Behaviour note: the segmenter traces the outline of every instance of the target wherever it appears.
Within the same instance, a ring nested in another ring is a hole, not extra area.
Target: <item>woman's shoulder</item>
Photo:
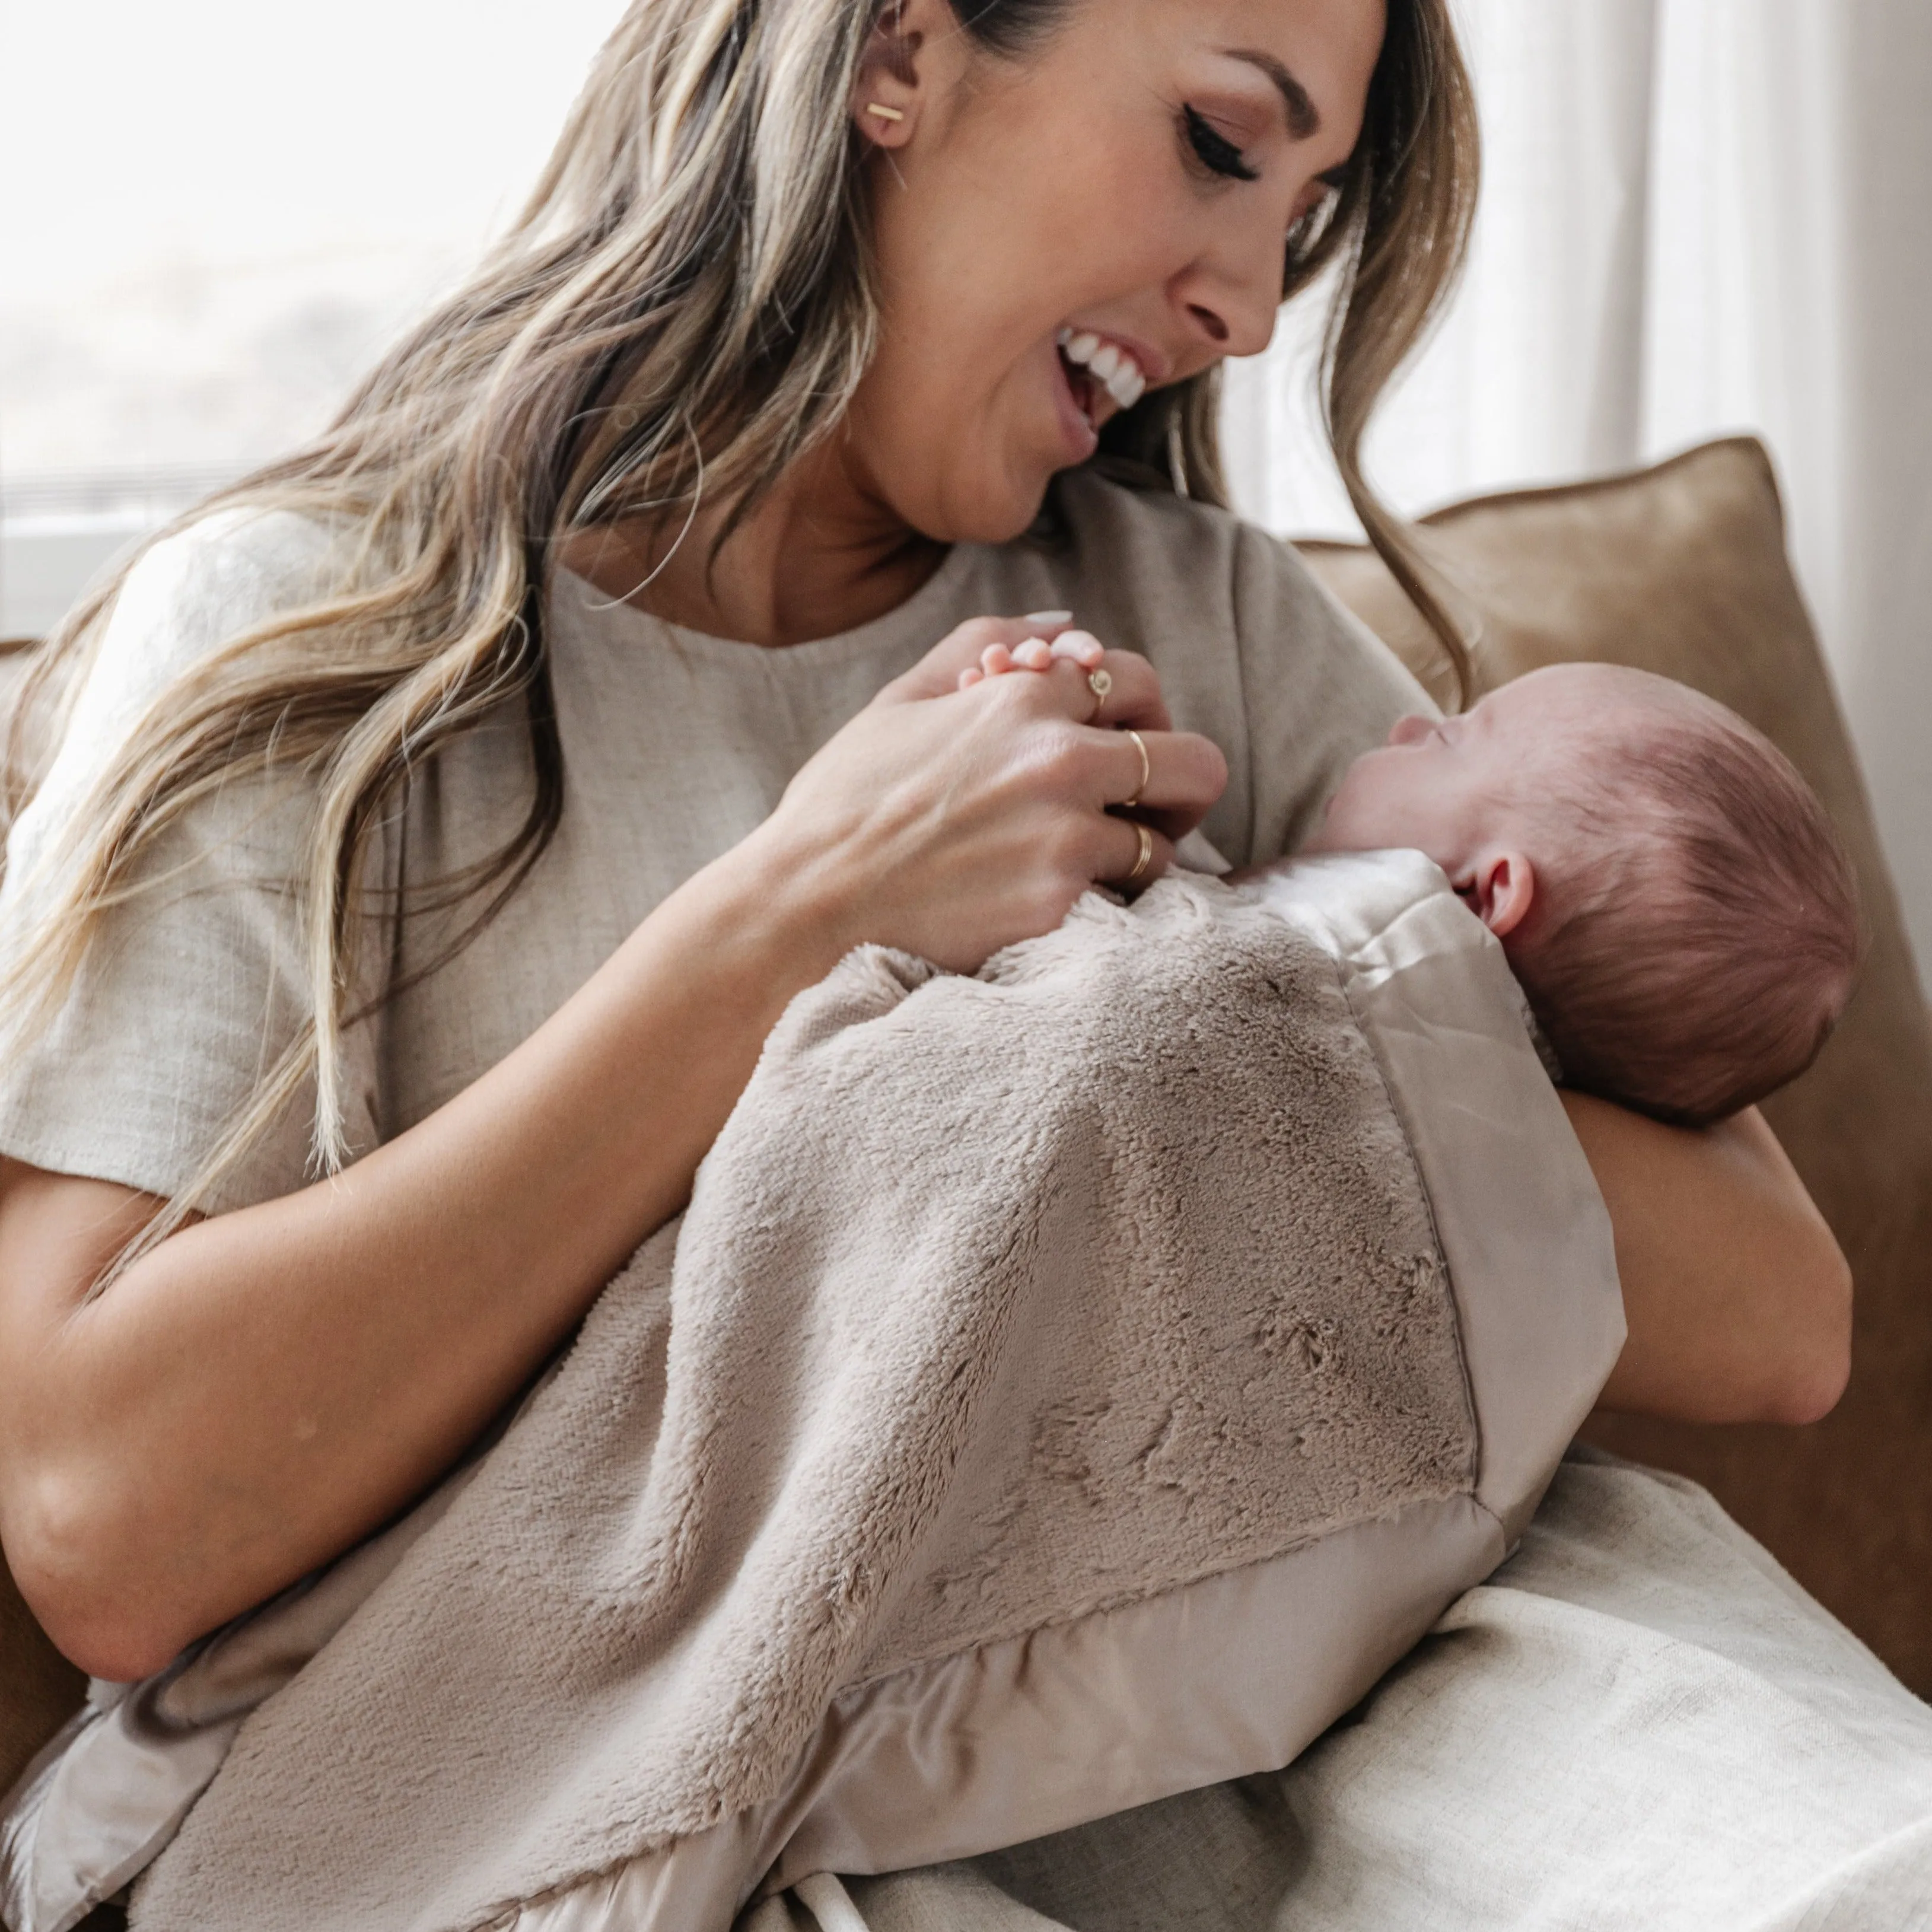
[[[128,568],[100,630],[66,734],[68,744],[110,739],[175,680],[220,646],[278,614],[325,596],[338,573],[339,536],[320,522],[286,511],[236,506],[212,512],[152,543]]]
[[[284,610],[326,594],[337,571],[340,534],[320,521],[286,510],[238,505],[213,511],[154,542],[130,566],[119,589],[106,626],[108,632],[146,631],[170,656],[190,657],[198,641],[218,642]]]

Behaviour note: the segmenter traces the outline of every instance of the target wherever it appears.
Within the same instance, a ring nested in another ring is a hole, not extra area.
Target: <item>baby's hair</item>
[[[1629,722],[1601,758],[1576,760],[1543,774],[1542,801],[1562,806],[1584,844],[1510,944],[1511,958],[1570,1084],[1623,1101],[1668,1122],[1702,1126],[1737,1112],[1795,1078],[1813,1062],[1848,1000],[1862,947],[1856,884],[1845,850],[1818,800],[1783,753],[1736,716],[1712,700],[1646,673],[1622,672],[1630,683]]]

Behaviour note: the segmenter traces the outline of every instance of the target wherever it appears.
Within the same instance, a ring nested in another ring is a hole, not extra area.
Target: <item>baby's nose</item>
[[[1432,728],[1430,719],[1419,715],[1411,715],[1399,719],[1392,728],[1386,742],[1391,746],[1401,746],[1415,742],[1427,736]]]

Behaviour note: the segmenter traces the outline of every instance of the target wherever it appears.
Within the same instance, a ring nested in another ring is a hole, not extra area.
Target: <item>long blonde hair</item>
[[[24,930],[10,936],[0,987],[0,1052],[28,1041],[59,1006],[106,913],[153,884],[142,871],[159,838],[220,786],[271,771],[302,771],[314,786],[314,821],[298,874],[312,1016],[149,1238],[176,1226],[314,1079],[315,1168],[332,1172],[346,1160],[339,1045],[362,997],[352,964],[376,896],[366,876],[377,828],[418,766],[458,734],[511,704],[526,716],[535,781],[520,829],[485,865],[416,890],[476,929],[526,875],[558,824],[563,777],[542,615],[553,544],[568,532],[694,504],[700,489],[742,514],[839,421],[872,354],[878,324],[858,144],[847,110],[880,0],[635,0],[602,52],[529,205],[472,279],[387,357],[315,442],[218,494],[151,542],[222,508],[290,510],[348,536],[339,589],[322,602],[279,613],[182,670],[149,706],[40,866]],[[1331,440],[1366,530],[1459,662],[1462,647],[1394,522],[1362,479],[1360,438],[1374,401],[1438,308],[1462,256],[1474,199],[1477,150],[1472,98],[1442,0],[1393,0],[1363,136],[1332,203],[1292,238],[1286,294],[1328,264],[1341,266],[1324,381]],[[38,652],[9,730],[2,809],[9,822],[34,794],[130,566],[86,598]],[[1153,394],[1108,427],[1104,454],[1166,487],[1222,502],[1211,376]],[[1070,0],[953,0],[963,26],[992,58],[1022,58]]]

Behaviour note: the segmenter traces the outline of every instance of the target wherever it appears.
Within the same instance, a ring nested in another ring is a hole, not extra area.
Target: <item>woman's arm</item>
[[[94,1675],[130,1679],[352,1544],[431,1484],[554,1350],[637,1243],[676,1211],[785,1004],[862,939],[896,944],[959,968],[1055,923],[1092,880],[1124,875],[1139,853],[1138,833],[1103,810],[1139,785],[1140,754],[1120,734],[1084,724],[1095,701],[1074,667],[937,698],[1000,630],[977,626],[883,696],[803,770],[766,826],[660,906],[584,988],[516,1051],[433,1115],[326,1184],[184,1228],[88,1300],[88,1285],[158,1204],[125,1189],[13,1166],[0,1172],[0,1536],[22,1593],[60,1647]],[[1150,669],[1116,655],[1109,716],[1142,728],[1156,761],[1149,800],[1178,830],[1198,820],[1226,782],[1220,754],[1206,740],[1170,734]]]
[[[1830,1411],[1842,1394],[1850,1373],[1852,1286],[1848,1268],[1837,1243],[1761,1114],[1754,1108],[1714,1128],[1696,1131],[1667,1126],[1591,1096],[1566,1092],[1562,1097],[1610,1210],[1629,1331],[1624,1349],[1599,1400],[1601,1408],[1697,1422],[1812,1423]]]

